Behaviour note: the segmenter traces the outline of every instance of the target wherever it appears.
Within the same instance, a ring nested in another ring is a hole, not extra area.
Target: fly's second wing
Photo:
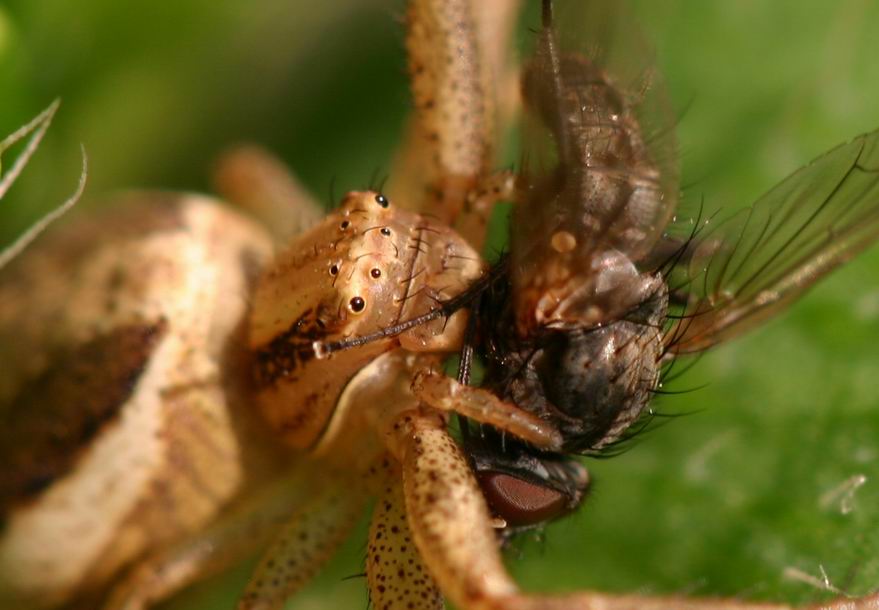
[[[744,332],[787,306],[820,279],[879,239],[879,133],[878,129],[834,148],[791,175],[760,198],[752,207],[742,210],[727,220],[707,223],[688,247],[685,291],[690,295],[686,313],[668,335],[668,349],[675,353],[697,352]]]
[[[630,67],[632,61],[651,57],[633,24],[621,11],[617,2],[543,2],[543,25],[534,55],[523,68],[523,96],[527,115],[519,200],[512,221],[512,258],[519,327],[583,322],[583,311],[591,308],[585,322],[598,324],[617,318],[644,298],[637,283],[628,281],[638,276],[638,263],[650,253],[675,209],[678,176],[665,97],[656,70]],[[567,32],[581,32],[578,38]]]

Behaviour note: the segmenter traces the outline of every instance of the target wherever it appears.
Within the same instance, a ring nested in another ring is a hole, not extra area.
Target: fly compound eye
[[[364,299],[360,296],[356,296],[351,298],[349,302],[349,308],[352,313],[361,313],[365,309],[366,303]]]
[[[510,526],[528,526],[543,523],[570,512],[568,500],[564,494],[547,486],[539,485],[505,473],[487,471],[478,473],[478,479],[484,495],[491,509]]]

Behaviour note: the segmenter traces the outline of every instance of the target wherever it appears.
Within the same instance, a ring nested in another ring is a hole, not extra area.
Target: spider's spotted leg
[[[393,425],[391,440],[395,451],[403,466],[403,481],[406,510],[415,543],[428,568],[445,594],[457,606],[468,610],[484,607],[473,604],[490,599],[498,600],[496,607],[500,608],[502,601],[517,593],[516,585],[504,571],[487,508],[465,457],[447,431],[445,419],[434,411],[422,410],[408,412]]]
[[[487,390],[462,384],[447,376],[427,371],[419,371],[413,380],[412,389],[415,396],[426,404],[438,410],[457,413],[480,423],[489,424],[543,449],[557,450],[561,447],[563,440],[559,431],[551,424],[511,403],[501,400],[493,393]]]
[[[223,571],[247,557],[253,555],[268,544],[299,506],[315,496],[319,484],[301,464],[293,473],[273,483],[232,508],[206,531],[194,535],[141,563],[116,585],[103,606],[103,610],[139,610],[151,607],[192,583]]]
[[[323,473],[323,482],[288,515],[287,521],[260,561],[238,605],[238,610],[280,610],[291,596],[312,579],[323,566],[335,553],[362,512],[368,497],[368,479],[349,477],[341,473],[328,474],[329,468],[323,470],[315,466],[315,470]]]
[[[403,466],[403,485],[406,510],[414,541],[425,564],[441,589],[457,607],[468,610],[785,610],[787,605],[757,604],[728,600],[691,600],[675,597],[647,597],[631,595],[610,595],[594,592],[553,595],[522,593],[504,569],[492,520],[481,490],[461,449],[448,433],[445,419],[437,412],[423,409],[406,413],[392,425],[390,445]],[[830,610],[879,608],[879,595],[859,600],[844,600],[816,607]]]
[[[479,176],[485,173],[490,161],[489,135],[491,126],[487,118],[490,114],[480,62],[479,39],[469,0],[410,0],[407,10],[407,46],[414,101],[424,139],[434,144],[433,190],[436,201],[430,210],[451,223],[460,211],[468,191],[474,187]]]
[[[413,541],[407,520],[399,464],[387,457],[382,463],[384,477],[371,520],[367,558],[367,575],[369,584],[371,605],[378,610],[442,610],[444,604],[442,595],[424,564]]]
[[[407,47],[413,96],[416,112],[409,124],[404,144],[395,162],[388,190],[391,197],[457,226],[464,237],[477,247],[482,243],[491,207],[485,194],[494,193],[499,183],[513,181],[491,175],[498,136],[497,119],[506,123],[517,106],[515,71],[507,60],[509,44],[518,11],[519,0],[486,0],[477,4],[467,0],[410,0],[407,9]],[[500,104],[499,118],[494,115],[499,100]]]

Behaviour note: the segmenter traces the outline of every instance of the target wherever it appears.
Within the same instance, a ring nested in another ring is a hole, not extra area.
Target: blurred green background
[[[548,528],[541,540],[523,539],[510,554],[510,568],[527,588],[545,590],[584,588],[810,601],[821,598],[820,588],[785,576],[794,569],[820,580],[822,569],[834,586],[856,594],[879,588],[879,247],[875,248],[820,285],[780,320],[706,357],[670,389],[704,388],[658,401],[660,411],[690,413],[645,436],[626,455],[590,464],[596,482],[593,495],[576,516]],[[225,145],[242,140],[258,141],[279,153],[324,202],[334,180],[336,193],[365,185],[376,168],[386,170],[408,106],[398,0],[324,0],[320,1],[144,0],[6,0],[0,7],[0,134],[9,133],[60,95],[64,103],[42,149],[0,208],[0,236],[6,240],[73,189],[79,168],[78,143],[85,143],[91,161],[87,201],[113,189],[133,186],[204,190],[212,157]],[[792,170],[833,145],[879,126],[879,4],[870,0],[715,0],[635,1],[634,12],[653,41],[680,119],[678,130],[686,196],[725,206],[746,205]],[[323,575],[289,605],[297,609],[366,607],[365,581],[342,578],[362,572],[365,523]],[[185,594],[172,608],[228,608],[247,576],[247,568]],[[858,474],[866,477],[844,515],[836,488]]]

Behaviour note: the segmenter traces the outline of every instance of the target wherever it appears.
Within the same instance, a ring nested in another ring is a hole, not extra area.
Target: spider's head
[[[400,346],[413,351],[450,351],[458,348],[465,321],[461,315],[424,324],[397,334],[381,334],[384,329],[424,313],[463,290],[482,273],[483,264],[477,253],[452,229],[413,212],[396,207],[386,196],[372,190],[347,193],[339,208],[314,227],[292,241],[262,273],[252,300],[248,340],[254,363],[256,388],[265,417],[295,445],[308,447],[323,428],[346,382],[379,354]],[[376,334],[380,336],[328,355],[334,366],[321,365],[314,345]]]

